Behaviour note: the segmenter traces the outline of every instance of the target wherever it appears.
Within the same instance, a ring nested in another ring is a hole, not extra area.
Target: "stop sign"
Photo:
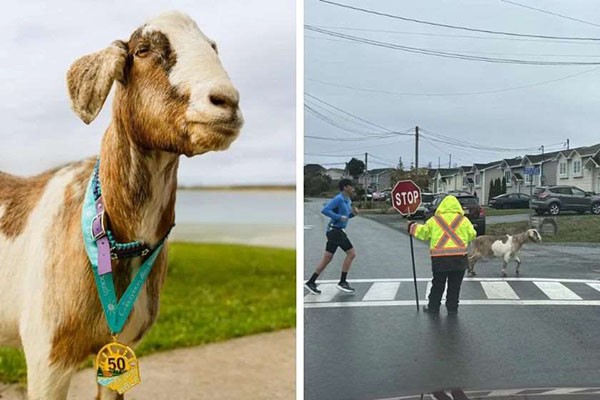
[[[410,215],[415,213],[417,209],[421,204],[421,190],[412,180],[398,181],[392,191],[392,205],[397,211],[403,215]]]

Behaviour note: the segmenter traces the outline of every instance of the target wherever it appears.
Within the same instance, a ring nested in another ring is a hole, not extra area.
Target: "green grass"
[[[506,215],[523,214],[527,214],[531,211],[528,209],[497,209],[489,207],[484,207],[486,216],[501,216]]]
[[[600,243],[600,216],[588,215],[560,216],[556,217],[558,231],[557,235],[552,235],[542,234],[543,242],[586,243]],[[522,232],[528,228],[528,222],[519,222],[515,223],[509,223],[491,224],[486,227],[486,234],[491,235],[501,235]]]
[[[136,350],[137,355],[143,356],[154,352],[220,341],[252,334],[288,328],[295,326],[295,251],[232,245],[215,245],[177,243],[169,245],[169,270],[165,285],[161,294],[159,319]],[[14,349],[0,348],[0,382],[23,382],[26,374],[25,363],[21,352]]]

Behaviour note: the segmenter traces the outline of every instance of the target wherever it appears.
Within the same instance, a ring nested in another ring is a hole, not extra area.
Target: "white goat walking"
[[[141,241],[152,249],[166,235],[173,224],[179,155],[191,156],[228,148],[238,135],[243,121],[238,105],[239,96],[220,63],[214,42],[207,38],[187,15],[177,12],[169,12],[149,21],[133,33],[127,42],[117,41],[102,51],[82,57],[71,66],[66,78],[73,109],[85,123],[89,123],[98,115],[114,81],[116,87],[111,121],[101,141],[99,176],[105,208],[115,240],[121,242]],[[84,360],[111,340],[82,238],[81,216],[85,192],[95,163],[95,158],[60,167],[28,179],[0,173],[0,344],[22,346],[27,359],[28,400],[66,400],[71,375]],[[167,253],[165,245],[161,251],[119,338],[120,342],[132,346],[139,342],[157,318],[159,295],[166,273]],[[117,295],[121,296],[139,267],[143,257],[113,260],[112,269]],[[99,385],[98,399],[124,399],[121,395]]]
[[[503,258],[502,277],[506,276],[506,269],[509,262],[513,260],[517,262],[516,271],[517,276],[520,272],[521,261],[519,257],[519,252],[521,248],[526,241],[541,242],[542,240],[541,236],[536,229],[530,229],[525,232],[514,235],[507,235],[500,237],[485,235],[477,237],[472,243],[471,249],[469,253],[469,276],[475,276],[474,266],[479,260],[487,258]]]

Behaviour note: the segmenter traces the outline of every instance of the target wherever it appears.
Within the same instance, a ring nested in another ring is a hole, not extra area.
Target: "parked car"
[[[469,193],[452,193],[463,207],[465,215],[472,223],[478,235],[484,235],[486,228],[486,220],[484,208],[480,206],[477,197]],[[426,220],[432,217],[435,213],[437,207],[448,194],[438,194],[430,205],[426,207],[425,216]]]
[[[591,192],[586,192],[574,186],[560,185],[562,186],[549,186],[539,187],[535,189],[533,196],[530,202],[531,207],[539,216],[547,212],[551,215],[557,215],[562,211],[576,211],[582,214],[589,211],[596,215],[600,214],[600,196],[595,195]]]
[[[504,194],[497,196],[493,197],[489,202],[489,206],[493,208],[499,209],[520,208],[529,208],[530,196],[526,194],[520,193],[512,193],[510,194]]]
[[[426,218],[425,217],[425,213],[427,209],[432,203],[436,196],[435,194],[431,193],[421,193],[421,204],[417,209],[414,215],[414,217]]]

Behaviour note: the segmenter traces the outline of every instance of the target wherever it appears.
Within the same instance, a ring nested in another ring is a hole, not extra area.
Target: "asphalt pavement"
[[[516,277],[513,264],[508,270],[508,278],[500,278],[501,260],[477,264],[477,278],[464,279],[459,316],[450,317],[443,311],[438,317],[416,311],[409,238],[405,233],[406,225],[400,216],[358,217],[351,220],[347,232],[357,251],[357,256],[349,275],[349,281],[356,291],[352,296],[336,291],[343,254],[339,253],[318,281],[324,293],[318,296],[305,293],[305,399],[387,399],[447,389],[482,390],[573,386],[588,387],[600,385],[600,359],[594,350],[600,345],[598,317],[600,308],[600,245],[525,244],[521,254],[521,275]],[[311,275],[324,250],[327,219],[319,213],[325,199],[313,199],[305,204],[305,280]],[[415,241],[414,248],[419,297],[423,306],[431,274],[427,243]]]

